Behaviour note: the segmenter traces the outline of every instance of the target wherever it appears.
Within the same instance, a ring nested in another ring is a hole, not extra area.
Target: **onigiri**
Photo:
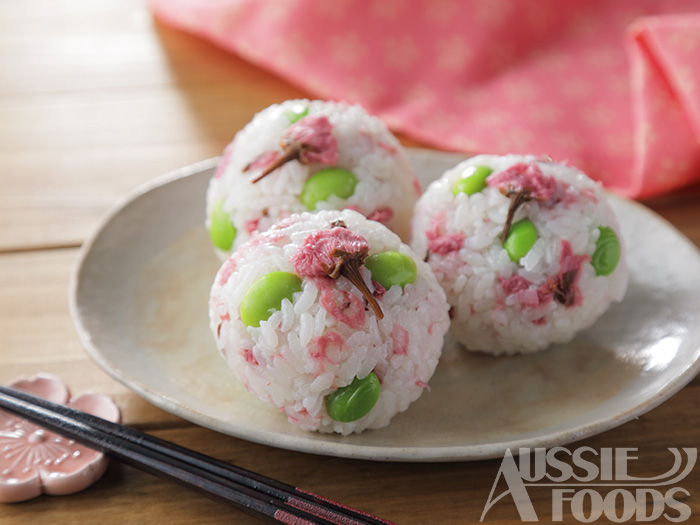
[[[256,232],[223,263],[212,287],[209,306],[210,325],[220,352],[250,393],[284,413],[289,421],[303,429],[345,434],[386,426],[394,415],[407,409],[425,390],[441,355],[444,336],[449,327],[448,303],[429,266],[386,227],[352,210],[292,214],[264,232]]]
[[[291,100],[263,109],[238,133],[227,147],[210,182],[207,194],[206,223],[213,244],[220,257],[225,258],[256,231],[263,231],[279,220],[293,213],[330,209],[353,209],[372,219],[383,223],[407,242],[409,237],[410,221],[414,205],[420,193],[420,186],[403,147],[380,119],[370,115],[358,105],[326,101]]]
[[[427,261],[446,292],[451,308],[451,335],[469,349],[496,354],[524,353],[540,350],[553,344],[568,342],[580,331],[589,327],[604,313],[612,302],[621,301],[625,293],[628,279],[624,248],[618,222],[601,186],[574,167],[533,156],[504,156],[480,155],[465,161],[446,172],[428,187],[416,206],[411,245],[416,254]]]

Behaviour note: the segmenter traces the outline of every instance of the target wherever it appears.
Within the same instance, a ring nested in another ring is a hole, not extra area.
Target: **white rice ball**
[[[420,186],[403,147],[380,119],[370,116],[361,106],[338,102],[291,100],[268,107],[260,112],[238,133],[227,147],[208,188],[206,224],[217,252],[223,258],[248,239],[254,231],[264,231],[281,218],[306,211],[350,208],[382,223],[408,242],[412,211],[420,192]]]
[[[212,287],[209,307],[210,325],[221,353],[249,391],[285,414],[290,422],[304,429],[346,434],[387,425],[395,414],[404,410],[421,395],[434,371],[442,350],[444,335],[449,327],[448,305],[444,293],[427,264],[422,261],[386,227],[351,210],[299,214],[288,217],[265,232],[257,232],[223,264]],[[368,411],[347,420],[336,415],[329,396],[348,391],[349,385],[373,379],[378,398]],[[271,275],[287,286],[283,299],[277,292],[283,287],[268,290],[260,283],[270,283]]]
[[[530,156],[509,155],[505,156],[480,155],[458,164],[429,186],[417,204],[412,226],[412,247],[417,255],[427,260],[446,292],[451,308],[451,334],[469,349],[498,354],[527,353],[571,340],[580,330],[590,327],[606,310],[612,301],[621,301],[626,290],[628,275],[619,225],[600,185],[575,168]]]

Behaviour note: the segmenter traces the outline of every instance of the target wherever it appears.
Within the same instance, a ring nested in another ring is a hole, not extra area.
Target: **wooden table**
[[[122,410],[125,423],[155,435],[307,489],[402,524],[478,522],[500,466],[499,460],[464,463],[380,463],[315,456],[266,447],[215,433],[157,409],[102,372],[82,351],[66,306],[69,274],[82,242],[106,211],[138,184],[173,169],[220,154],[225,144],[257,111],[276,101],[309,95],[226,52],[154,21],[141,0],[25,0],[0,6],[0,351],[0,382],[43,371],[60,375],[76,393],[90,388],[113,396]],[[22,504],[0,505],[0,523],[257,523],[252,518],[193,493],[114,462],[103,478],[86,492],[66,497],[43,497]],[[696,379],[667,402],[636,420],[572,446],[639,448],[635,475],[652,477],[671,467],[670,447],[697,447],[700,442],[700,379]],[[700,246],[700,186],[646,203]],[[491,509],[484,522],[520,523],[515,506],[508,497]],[[700,518],[700,468],[679,484],[691,494],[686,500],[696,520]],[[551,510],[551,488],[529,489],[536,509],[546,522]]]

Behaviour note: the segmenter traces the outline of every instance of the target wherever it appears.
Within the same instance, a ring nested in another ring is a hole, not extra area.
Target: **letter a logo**
[[[488,511],[493,505],[505,496],[510,493],[514,501],[522,522],[528,522],[539,521],[533,507],[520,473],[510,449],[507,449],[498,472],[479,522],[483,522],[485,516]],[[508,487],[503,493],[494,498],[495,490],[502,475]]]

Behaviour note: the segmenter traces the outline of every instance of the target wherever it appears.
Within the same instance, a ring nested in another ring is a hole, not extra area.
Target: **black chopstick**
[[[228,503],[256,517],[289,523],[308,523],[350,525],[360,524],[377,525],[392,525],[387,521],[269,478],[229,464],[135,430],[65,406],[57,404],[11,388],[0,386],[0,407],[17,414],[31,421],[147,472],[185,485],[218,500]]]

